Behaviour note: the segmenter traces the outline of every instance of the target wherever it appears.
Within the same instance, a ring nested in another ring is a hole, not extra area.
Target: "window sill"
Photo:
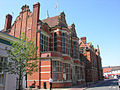
[[[53,83],[61,83],[72,82],[71,80],[66,80],[68,81],[53,81]]]

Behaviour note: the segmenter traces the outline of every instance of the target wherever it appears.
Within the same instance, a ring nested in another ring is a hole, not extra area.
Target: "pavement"
[[[118,81],[118,79],[107,79],[109,80],[105,80],[98,83],[94,84],[90,87],[85,89],[86,90],[119,90]]]
[[[99,81],[94,83],[89,83],[86,85],[87,84],[82,85],[78,85],[66,88],[53,88],[52,90],[119,90],[118,81],[117,79],[107,79],[103,81]],[[51,89],[26,89],[29,90],[49,90]],[[87,87],[86,88],[86,86],[87,86]]]

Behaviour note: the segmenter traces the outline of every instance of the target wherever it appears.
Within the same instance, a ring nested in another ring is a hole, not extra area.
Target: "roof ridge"
[[[41,21],[53,18],[59,16],[58,14],[57,16],[55,16],[43,19]]]

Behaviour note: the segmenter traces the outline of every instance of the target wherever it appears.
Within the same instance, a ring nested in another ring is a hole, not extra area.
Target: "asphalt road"
[[[80,85],[74,86],[67,88],[55,88],[51,90],[119,90],[120,90],[118,84],[118,79],[107,79],[109,80],[100,81],[95,84],[88,85],[88,87],[83,87],[83,89]],[[35,90],[49,90],[51,89],[32,89]]]
[[[94,85],[89,88],[84,89],[86,90],[119,90],[118,81],[117,79],[110,79],[108,80],[102,81]]]

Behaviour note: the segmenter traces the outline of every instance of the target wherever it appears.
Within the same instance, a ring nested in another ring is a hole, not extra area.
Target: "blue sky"
[[[40,19],[42,19],[46,18],[46,13],[48,9],[49,15],[50,17],[55,16],[59,13],[63,11],[65,12],[68,25],[70,25],[74,22],[76,27],[76,31],[79,38],[85,36],[87,37],[87,42],[93,42],[91,43],[95,46],[93,47],[97,47],[97,43],[99,45],[101,53],[102,61],[103,66],[115,66],[120,65],[120,23],[120,0],[1,0],[0,5],[0,30],[4,28],[5,19],[5,15],[9,13],[13,15],[13,22],[21,10],[22,5],[27,4],[28,4],[32,12],[33,8],[33,3],[38,2],[40,2],[41,6],[40,7]],[[58,7],[59,11],[57,13],[57,11],[54,7],[56,6],[56,2],[58,2]]]

